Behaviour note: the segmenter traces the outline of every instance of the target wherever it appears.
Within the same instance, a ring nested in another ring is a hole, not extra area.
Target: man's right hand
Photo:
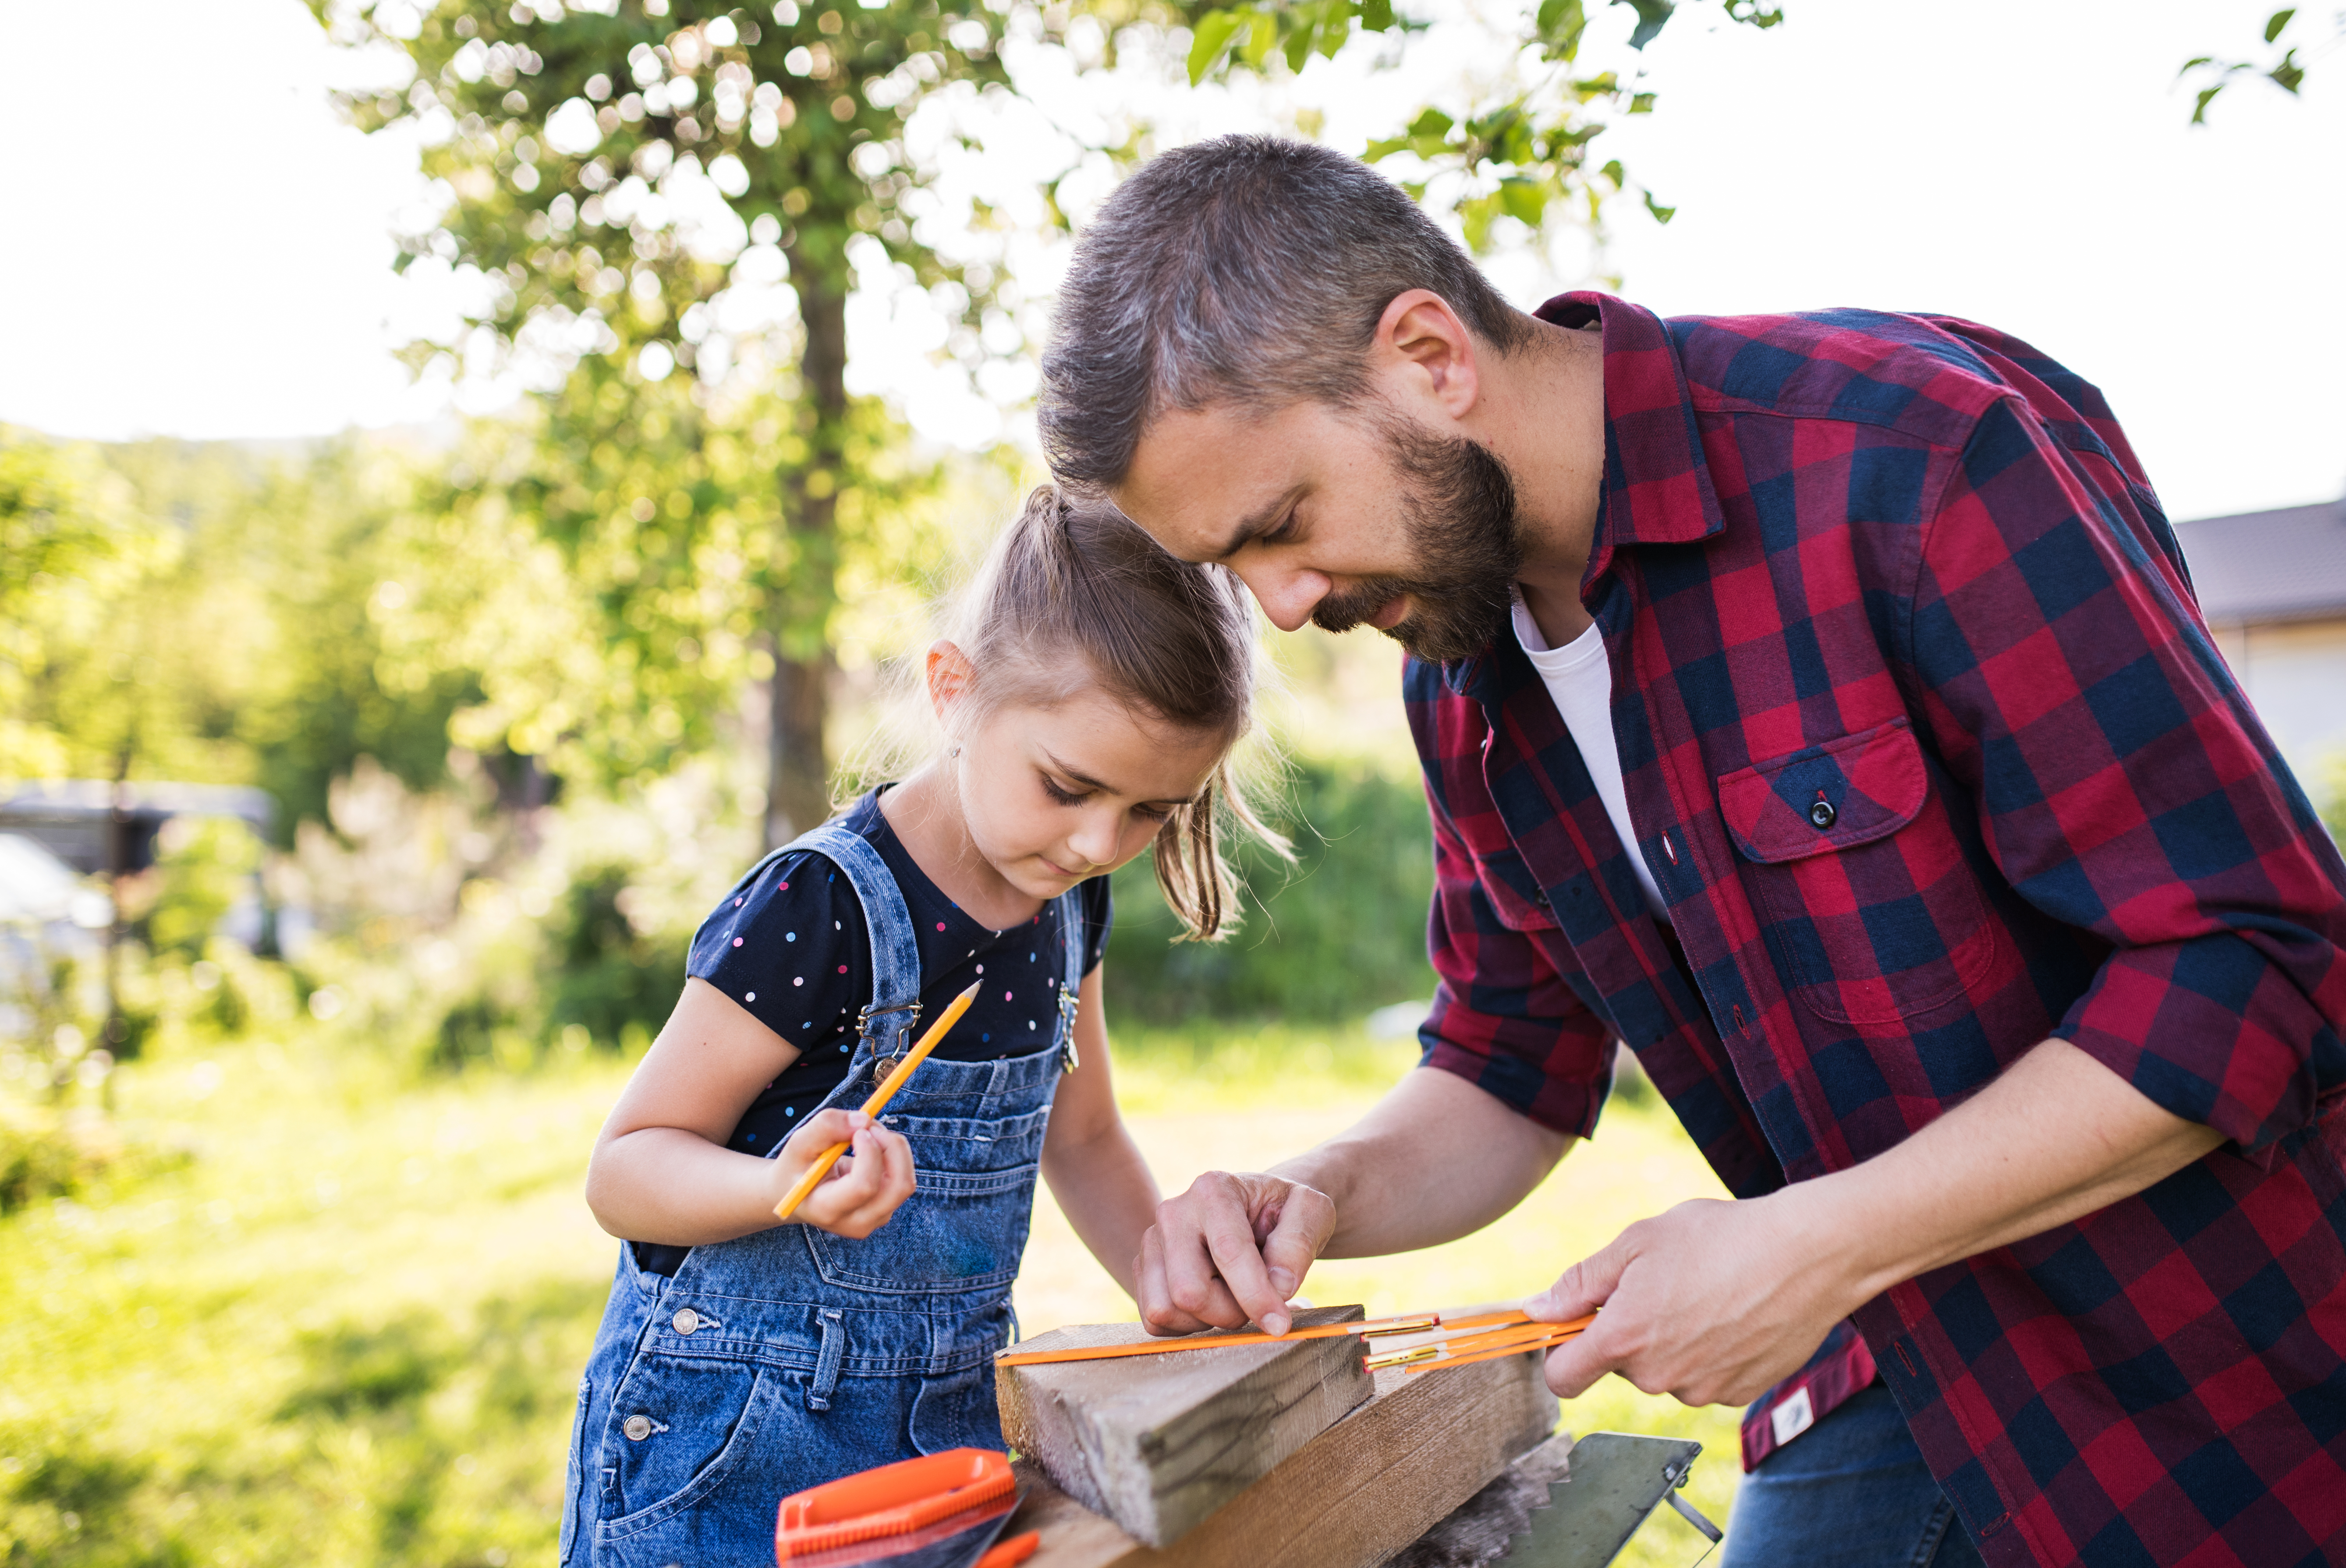
[[[1270,1334],[1285,1333],[1291,1323],[1288,1305],[1336,1227],[1336,1207],[1326,1194],[1289,1178],[1266,1174],[1208,1172],[1183,1194],[1159,1204],[1157,1224],[1145,1234],[1137,1263],[1141,1320],[1152,1333],[1172,1336],[1211,1327],[1233,1329],[1253,1320]]]

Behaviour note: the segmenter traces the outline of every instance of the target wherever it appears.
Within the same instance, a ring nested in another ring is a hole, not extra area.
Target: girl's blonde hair
[[[1213,733],[1233,747],[1252,725],[1260,658],[1251,598],[1237,578],[1219,565],[1192,565],[1173,557],[1106,501],[1077,498],[1048,484],[1035,490],[992,550],[954,616],[954,638],[977,671],[971,722],[1007,704],[1051,706],[1095,687],[1150,718],[1185,729]],[[1289,860],[1288,840],[1260,820],[1245,796],[1227,750],[1198,798],[1176,809],[1156,837],[1151,851],[1158,887],[1191,940],[1214,941],[1236,924],[1237,885],[1225,859],[1218,822],[1224,815]]]

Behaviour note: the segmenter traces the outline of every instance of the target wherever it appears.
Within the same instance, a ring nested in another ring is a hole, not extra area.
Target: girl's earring
[[[948,759],[957,759],[961,753],[962,748],[957,744],[950,747],[946,754]]]

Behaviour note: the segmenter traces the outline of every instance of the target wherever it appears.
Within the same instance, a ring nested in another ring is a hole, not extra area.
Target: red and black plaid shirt
[[[2219,1564],[2346,1563],[2346,868],[2212,646],[2168,523],[2099,392],[2023,343],[1958,320],[1863,312],[1669,321],[1604,295],[1572,294],[1542,309],[1547,321],[1603,327],[1607,453],[1602,507],[1582,596],[1606,638],[1626,796],[1673,926],[1654,921],[1584,763],[1539,678],[1511,637],[1454,666],[1408,665],[1404,681],[1434,816],[1437,874],[1429,939],[1442,987],[1423,1034],[1427,1057],[1550,1127],[1590,1133],[1607,1083],[1609,1036],[1623,1038],[1732,1192],[1747,1196],[1859,1163],[1925,1125],[2049,1035],[2072,1041],[2157,1104],[2231,1140],[2191,1167],[2080,1221],[1916,1278],[1867,1305],[1767,1407],[1798,1396],[1820,1411],[1881,1369],[1930,1464],[1990,1563]]]

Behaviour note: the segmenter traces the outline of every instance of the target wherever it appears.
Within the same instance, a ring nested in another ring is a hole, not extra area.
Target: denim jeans
[[[1730,1516],[1720,1568],[1980,1568],[1982,1560],[1925,1464],[1889,1390],[1878,1381],[1825,1416],[1816,1425],[1767,1457],[1741,1483]]]

